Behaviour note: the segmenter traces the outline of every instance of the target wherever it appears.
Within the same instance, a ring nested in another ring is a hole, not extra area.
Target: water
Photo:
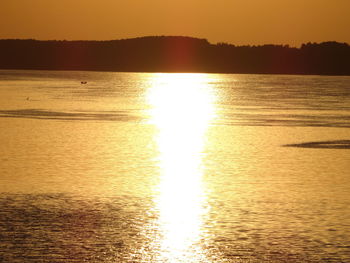
[[[0,262],[227,262],[350,262],[350,77],[253,75],[167,74],[30,71],[0,71]]]

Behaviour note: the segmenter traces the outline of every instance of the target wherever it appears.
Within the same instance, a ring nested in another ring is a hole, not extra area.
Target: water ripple
[[[311,142],[307,142],[295,144],[288,144],[282,146],[286,147],[295,147],[306,148],[333,149],[350,149],[350,140],[334,140],[332,141],[325,141]]]
[[[20,109],[18,110],[0,110],[0,117],[15,118],[24,118],[37,119],[54,120],[77,121],[91,120],[89,121],[132,121],[139,120],[142,118],[136,115],[130,114],[130,111],[111,111],[87,112],[89,111],[81,112],[70,112],[54,111],[38,109]]]

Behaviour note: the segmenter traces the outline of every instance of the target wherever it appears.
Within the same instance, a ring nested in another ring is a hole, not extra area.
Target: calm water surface
[[[168,74],[30,71],[0,71],[0,262],[102,262],[106,263],[119,262],[350,262],[350,77],[255,75]]]

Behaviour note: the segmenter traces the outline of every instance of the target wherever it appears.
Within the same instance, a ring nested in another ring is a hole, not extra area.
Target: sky
[[[224,42],[237,45],[282,44],[288,44],[292,46],[299,46],[303,43],[312,42],[334,41],[350,43],[350,0],[175,0],[47,0],[0,0],[0,39],[9,38],[51,40],[107,40],[159,35],[176,35],[189,36],[208,39],[210,43]]]

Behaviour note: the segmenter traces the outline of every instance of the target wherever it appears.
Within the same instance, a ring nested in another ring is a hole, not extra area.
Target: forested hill
[[[347,43],[329,42],[304,44],[299,48],[280,45],[245,46],[237,46],[224,43],[210,44],[207,40],[188,37],[158,36],[160,37],[144,37],[129,39],[105,41],[49,41],[27,40],[0,40],[0,69],[37,69],[60,70],[85,70],[108,71],[139,72],[209,72],[232,73],[260,73],[283,74],[307,74],[330,75],[350,75],[350,47]]]

